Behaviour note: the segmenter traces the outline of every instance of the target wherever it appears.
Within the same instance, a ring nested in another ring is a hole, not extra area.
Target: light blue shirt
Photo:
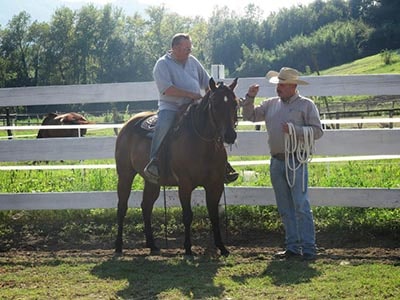
[[[153,76],[159,92],[159,99],[158,106],[159,110],[170,110],[177,111],[182,105],[190,103],[192,101],[190,98],[166,96],[164,93],[169,87],[174,86],[180,89],[199,94],[204,94],[204,90],[208,87],[210,76],[198,60],[194,56],[190,55],[187,61],[183,64],[177,61],[172,57],[170,51],[156,61],[153,71]]]

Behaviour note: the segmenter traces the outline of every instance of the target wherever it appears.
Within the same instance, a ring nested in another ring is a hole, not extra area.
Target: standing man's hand
[[[285,133],[289,134],[289,128],[288,123],[282,123],[282,131]]]
[[[259,85],[257,84],[252,84],[249,88],[247,94],[250,97],[255,98],[258,93],[259,89]]]

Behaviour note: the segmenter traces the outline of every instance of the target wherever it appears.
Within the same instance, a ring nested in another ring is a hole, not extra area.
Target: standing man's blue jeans
[[[285,238],[286,250],[301,254],[316,254],[315,233],[314,223],[308,193],[308,168],[306,163],[298,168],[295,175],[295,184],[291,189],[286,178],[285,161],[271,157],[270,174],[279,213],[281,217],[285,230]],[[293,176],[292,172],[288,171],[289,178],[292,182]],[[305,189],[303,193],[303,167],[304,169],[304,181]]]

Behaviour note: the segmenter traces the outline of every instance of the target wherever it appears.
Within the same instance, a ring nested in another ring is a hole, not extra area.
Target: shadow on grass
[[[272,284],[279,286],[284,285],[288,285],[306,283],[310,282],[312,278],[316,277],[321,275],[321,272],[317,271],[312,265],[307,262],[302,261],[290,260],[281,261],[280,259],[275,261],[270,261],[267,266],[266,270],[264,271],[263,275],[271,278]]]
[[[180,256],[163,256],[150,256],[116,257],[100,264],[93,268],[92,274],[102,279],[121,280],[125,280],[129,283],[126,288],[117,292],[117,296],[123,299],[158,299],[160,294],[168,295],[170,293],[176,297],[181,298],[181,297],[193,299],[216,298],[220,298],[223,292],[223,288],[215,285],[213,281],[216,274],[222,262],[220,262],[216,259],[200,257],[188,258]]]

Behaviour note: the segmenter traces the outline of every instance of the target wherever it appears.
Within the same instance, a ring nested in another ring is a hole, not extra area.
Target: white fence
[[[0,106],[40,105],[70,103],[90,103],[155,100],[158,96],[153,82],[137,83],[101,84],[88,85],[12,88],[0,89]],[[44,160],[71,160],[106,159],[114,157],[115,137],[87,137],[83,138],[37,139],[27,140],[0,140],[0,161],[9,162]],[[317,155],[336,156],[375,156],[385,158],[400,155],[400,129],[356,129],[354,130],[327,130],[323,138],[316,143]],[[93,208],[114,208],[117,204],[116,191],[102,192],[91,192],[43,193],[20,193],[0,194],[0,210],[23,209],[70,209]],[[301,94],[308,96],[365,95],[400,95],[400,75],[364,75],[362,76],[309,76],[306,80],[310,82],[309,86],[301,87]],[[386,207],[400,207],[400,189],[370,188],[328,188],[310,187],[310,196],[313,205],[324,206]],[[275,198],[271,187],[256,188],[252,187],[226,187],[226,196],[228,204],[265,205],[275,204]],[[231,156],[269,155],[266,131],[243,131],[238,133],[237,145],[227,152]],[[258,82],[261,87],[259,95],[267,97],[275,94],[274,86],[267,83],[264,78],[239,78],[239,85],[236,90],[237,96],[244,96],[250,83]],[[177,191],[167,191],[167,202],[169,206],[179,206]],[[140,207],[142,191],[134,191],[129,202],[131,207]],[[193,205],[204,205],[204,192],[200,189],[193,193]],[[111,167],[109,166],[81,166],[86,168],[95,167]],[[396,118],[386,122],[400,122]],[[6,167],[0,170],[2,172],[9,172]],[[161,205],[162,201],[158,200],[155,205]]]

